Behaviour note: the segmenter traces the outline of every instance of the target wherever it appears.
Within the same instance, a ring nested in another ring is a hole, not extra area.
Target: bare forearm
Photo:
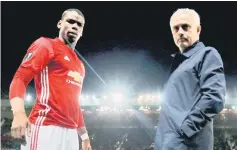
[[[82,127],[78,129],[78,134],[82,140],[82,141],[89,140],[89,136],[87,130],[85,126]]]
[[[24,101],[23,99],[19,97],[14,97],[16,98],[12,98],[10,101],[11,107],[14,115],[16,112],[25,112]]]
[[[86,127],[82,127],[78,129],[78,135],[81,136],[86,133],[87,133],[87,131]]]

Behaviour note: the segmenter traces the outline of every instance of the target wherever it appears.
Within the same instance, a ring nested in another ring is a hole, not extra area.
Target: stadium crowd
[[[92,145],[94,150],[153,150],[154,144],[155,131],[157,124],[158,120],[159,111],[153,110],[147,110],[147,111],[136,109],[101,109],[92,108],[88,109],[84,109],[83,112],[85,120],[90,136]],[[225,113],[222,113],[215,118],[214,125],[214,138],[215,136],[214,145],[214,150],[237,150],[237,115],[236,111],[232,111],[227,109]],[[4,150],[11,149],[18,150],[20,146],[17,141],[13,141],[10,137],[10,129],[12,120],[10,118],[2,117],[1,120],[1,149]]]

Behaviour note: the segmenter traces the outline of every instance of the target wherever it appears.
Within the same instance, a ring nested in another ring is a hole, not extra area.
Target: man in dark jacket
[[[170,25],[174,41],[180,51],[174,56],[173,63],[171,67],[171,74],[163,90],[163,98],[156,135],[155,144],[155,150],[213,150],[213,118],[222,111],[224,104],[224,99],[226,91],[226,84],[222,59],[220,55],[216,49],[212,47],[206,47],[203,42],[199,41],[200,31],[201,33],[200,18],[197,12],[191,9],[179,9],[171,16]]]

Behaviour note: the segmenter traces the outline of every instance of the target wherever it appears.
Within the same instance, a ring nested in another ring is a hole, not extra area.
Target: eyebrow
[[[67,18],[66,21],[72,20],[76,22],[76,23],[82,25],[80,26],[84,26],[84,23],[77,20],[71,18]]]
[[[179,24],[173,25],[173,27],[182,26],[182,25],[186,25],[190,27],[191,25],[187,23],[181,23]]]

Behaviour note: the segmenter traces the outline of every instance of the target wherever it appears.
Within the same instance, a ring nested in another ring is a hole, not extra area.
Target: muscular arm
[[[26,88],[29,83],[33,78],[36,74],[37,74],[47,65],[49,61],[53,56],[53,51],[54,50],[50,49],[48,41],[42,38],[41,38],[37,40],[29,47],[29,48],[26,55],[23,60],[21,64],[17,70],[14,76],[10,86],[9,95],[10,103],[14,114],[14,112],[16,112],[20,111],[21,112],[25,112],[24,103],[23,99],[24,99]]]

